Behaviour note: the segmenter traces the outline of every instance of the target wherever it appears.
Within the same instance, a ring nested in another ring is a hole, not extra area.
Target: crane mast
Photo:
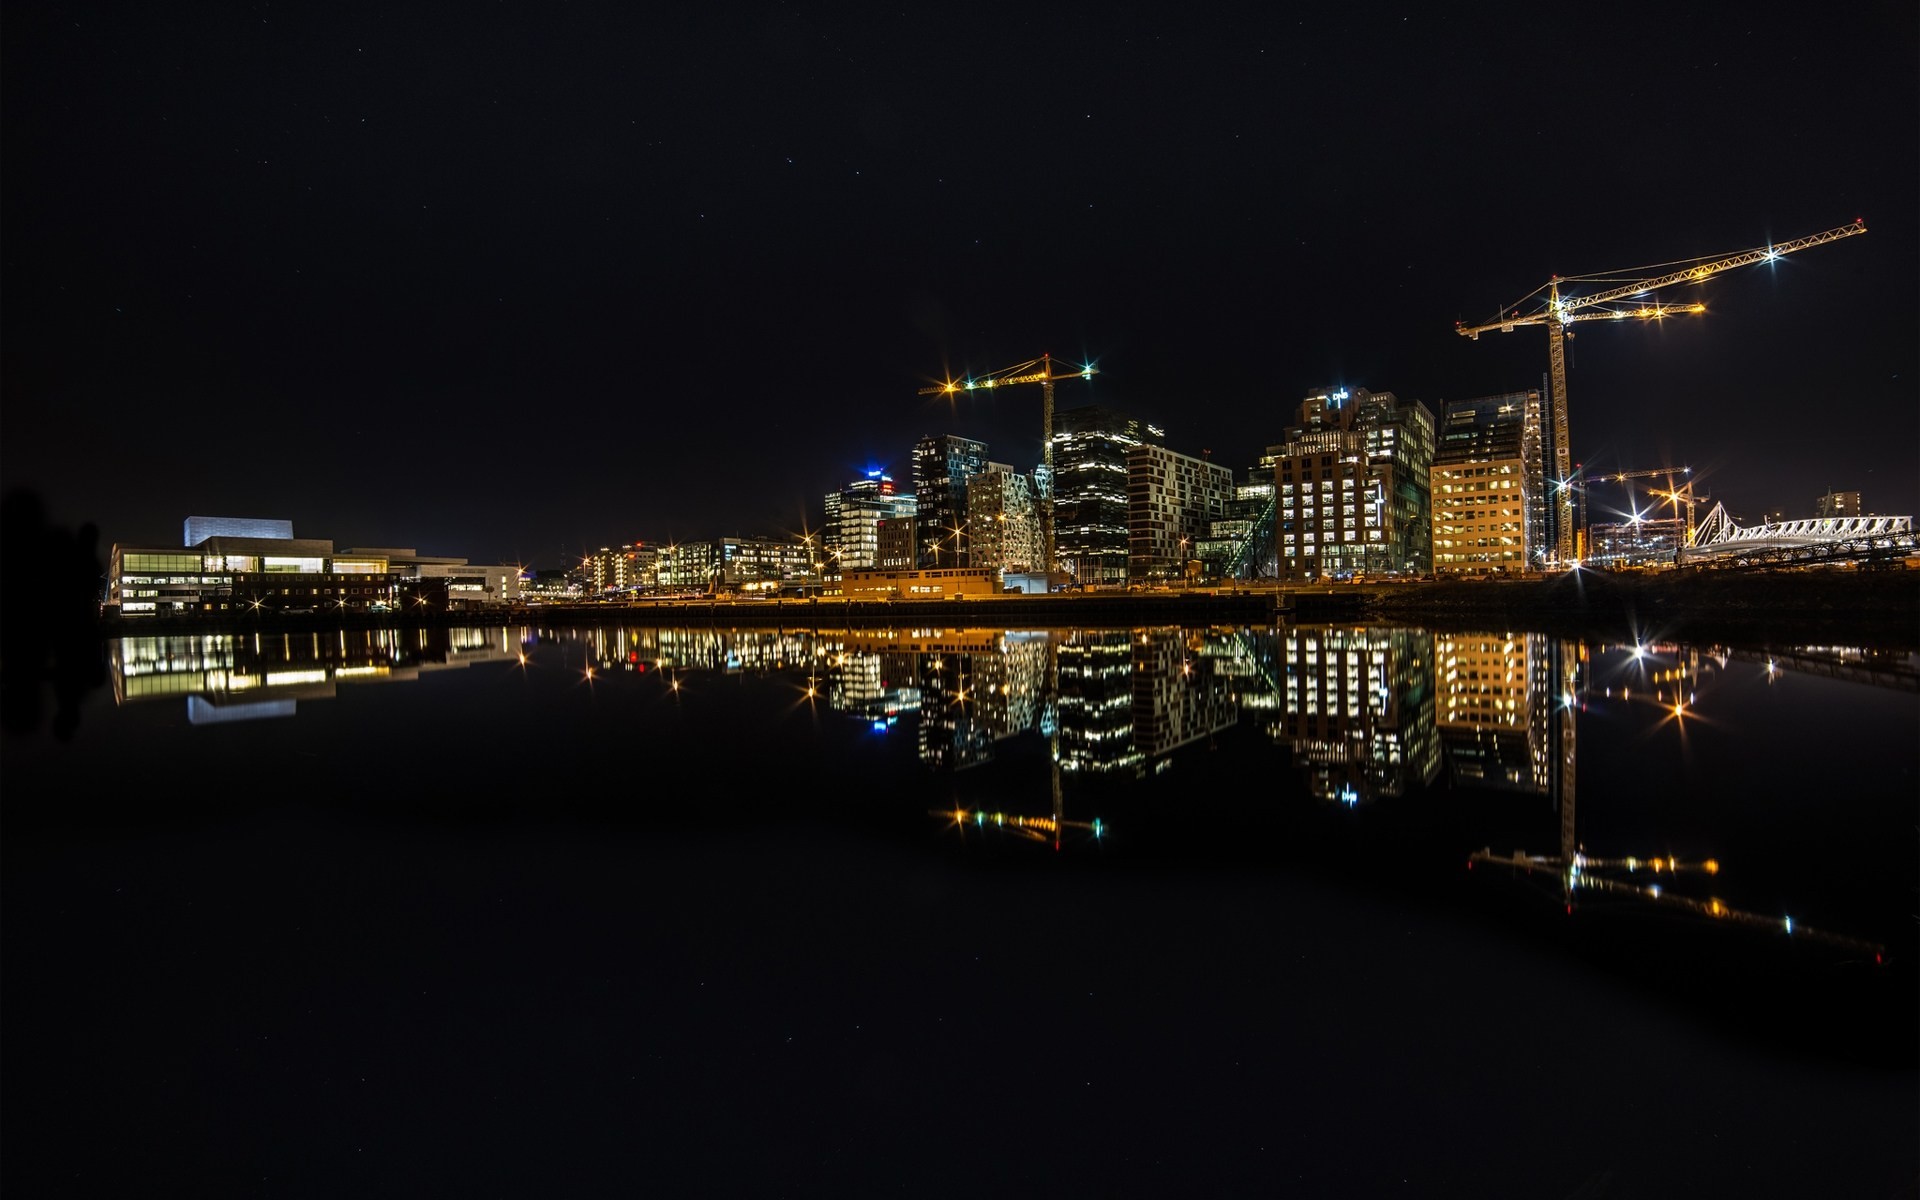
[[[1053,435],[1054,413],[1054,384],[1056,380],[1073,378],[1090,379],[1099,369],[1088,363],[1074,370],[1057,371],[1049,353],[1039,359],[1030,360],[978,376],[970,376],[960,380],[948,379],[937,385],[918,389],[917,394],[951,396],[962,393],[1039,383],[1042,390],[1042,466],[1045,476],[1040,498],[1040,516],[1043,563],[1050,582],[1057,565],[1055,544]]]
[[[1698,282],[1716,274],[1756,263],[1773,262],[1790,253],[1868,232],[1863,220],[1793,240],[1712,257],[1583,276],[1554,276],[1526,299],[1546,293],[1539,308],[1524,312],[1517,308],[1506,310],[1493,321],[1472,325],[1456,322],[1456,333],[1477,341],[1481,332],[1510,332],[1522,326],[1546,325],[1548,335],[1552,423],[1554,443],[1555,554],[1563,564],[1572,560],[1574,549],[1565,341],[1574,335],[1567,327],[1575,322],[1595,320],[1654,319],[1705,312],[1704,304],[1614,306],[1617,301],[1642,298],[1665,287]],[[1570,296],[1562,294],[1562,284],[1583,282],[1615,285],[1584,295]]]

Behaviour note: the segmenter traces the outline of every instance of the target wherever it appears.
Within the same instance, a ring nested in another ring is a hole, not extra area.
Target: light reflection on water
[[[1182,750],[1251,729],[1285,757],[1310,800],[1335,812],[1415,799],[1530,797],[1522,845],[1482,845],[1468,865],[1546,883],[1569,914],[1586,905],[1635,905],[1819,943],[1880,960],[1887,948],[1867,934],[1730,903],[1705,885],[1724,883],[1710,845],[1688,862],[1670,853],[1673,836],[1657,819],[1606,831],[1595,845],[1580,804],[1606,809],[1622,796],[1616,750],[1602,770],[1578,771],[1582,724],[1592,722],[1654,770],[1670,775],[1695,769],[1694,737],[1740,737],[1729,696],[1747,704],[1794,678],[1867,685],[1867,697],[1920,691],[1916,655],[1854,647],[1797,647],[1751,650],[1656,643],[1590,644],[1517,631],[1441,632],[1390,626],[1156,627],[1124,630],[1004,630],[917,628],[870,630],[569,629],[497,628],[121,638],[108,648],[114,699],[120,705],[181,701],[193,726],[296,716],[353,684],[417,682],[425,673],[499,663],[495,670],[565,669],[587,687],[620,680],[683,700],[702,684],[731,677],[780,682],[794,690],[793,706],[868,727],[877,738],[906,739],[925,770],[954,776],[1038,751],[1047,782],[1029,794],[929,810],[947,832],[1043,843],[1055,849],[1101,845],[1126,819],[1108,810],[1112,783],[1157,779],[1175,769]],[[1575,786],[1584,774],[1609,778],[1596,800]]]

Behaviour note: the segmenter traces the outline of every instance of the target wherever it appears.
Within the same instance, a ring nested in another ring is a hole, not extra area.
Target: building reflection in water
[[[1276,743],[1291,748],[1295,764],[1305,772],[1313,796],[1354,806],[1381,796],[1397,796],[1433,781],[1440,771],[1441,755],[1435,720],[1433,637],[1421,629],[1359,627],[1295,627],[1272,633],[1283,691],[1264,727]]]
[[[518,660],[523,632],[506,629],[444,629],[335,631],[324,633],[271,633],[125,637],[109,642],[110,672],[116,704],[185,697],[189,722],[197,725],[294,716],[300,700],[332,699],[339,684],[410,681],[431,670],[465,667],[478,662]]]
[[[1578,897],[1604,895],[1694,911],[1731,924],[1771,925],[1805,938],[1879,949],[1771,916],[1748,914],[1670,883],[1718,871],[1710,860],[1693,875],[1673,857],[1593,857],[1579,841],[1575,805],[1576,715],[1590,703],[1651,707],[1683,732],[1703,683],[1734,661],[1763,662],[1769,682],[1790,670],[1909,691],[1920,690],[1917,656],[1826,645],[1747,651],[1650,643],[1596,648],[1539,634],[1300,625],[1270,629],[1152,627],[1128,630],[1045,631],[921,629],[822,631],[619,628],[549,631],[501,628],[337,631],[122,638],[108,643],[114,696],[119,704],[183,697],[193,725],[293,716],[299,701],[331,698],[341,684],[411,680],[429,671],[494,661],[526,662],[526,646],[545,640],[578,647],[589,670],[663,674],[676,683],[690,673],[804,675],[806,694],[888,736],[908,725],[920,760],[937,771],[964,771],[994,761],[1010,739],[1035,736],[1046,745],[1047,795],[1006,811],[938,810],[957,825],[1058,842],[1064,833],[1103,834],[1097,815],[1067,816],[1062,780],[1136,779],[1171,767],[1171,752],[1233,727],[1245,711],[1274,742],[1288,748],[1313,797],[1351,807],[1424,789],[1444,772],[1449,786],[1541,796],[1559,825],[1555,852],[1481,850],[1472,861],[1555,880],[1570,911]]]

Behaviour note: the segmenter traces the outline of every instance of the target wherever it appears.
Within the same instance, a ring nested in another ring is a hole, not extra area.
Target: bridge
[[[1767,523],[1752,527],[1739,527],[1726,512],[1723,504],[1717,503],[1695,532],[1691,544],[1680,549],[1678,559],[1681,565],[1738,566],[1825,562],[1847,560],[1892,560],[1915,553],[1918,548],[1910,516],[1826,517]]]

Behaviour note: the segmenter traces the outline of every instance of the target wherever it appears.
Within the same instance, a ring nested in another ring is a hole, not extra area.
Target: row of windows
[[[122,556],[122,570],[133,572],[159,572],[200,571],[203,565],[202,556],[195,554],[174,554],[128,553]]]
[[[289,596],[297,595],[388,596],[392,595],[392,589],[380,587],[358,588],[291,588],[283,587],[278,589],[270,588],[264,589],[263,594]]]

